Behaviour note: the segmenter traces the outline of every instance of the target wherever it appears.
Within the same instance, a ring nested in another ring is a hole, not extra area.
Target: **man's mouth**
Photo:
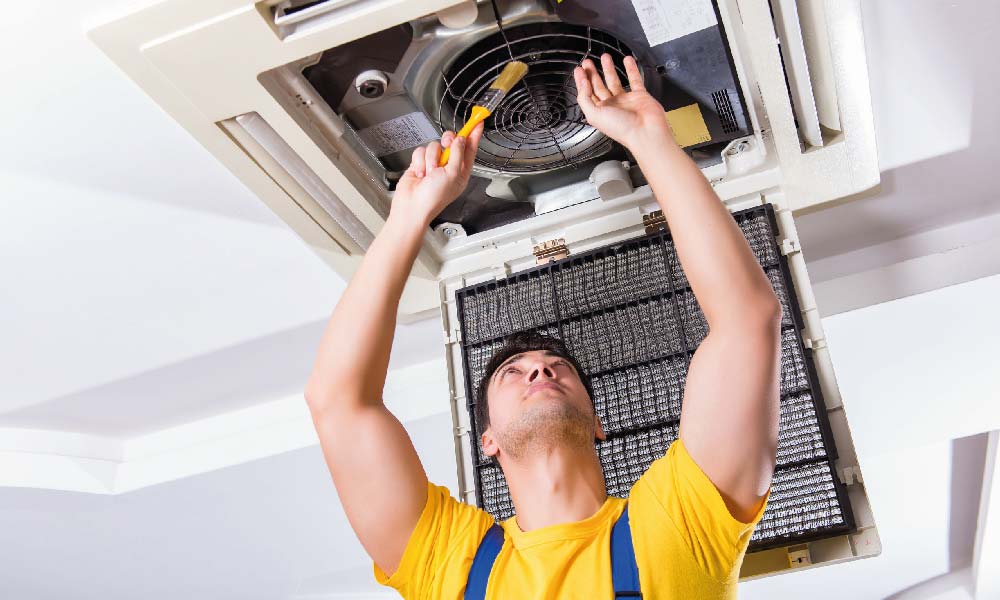
[[[558,385],[553,383],[537,383],[530,386],[529,387],[526,395],[530,395],[536,392],[543,390],[549,389],[562,392],[562,388]]]

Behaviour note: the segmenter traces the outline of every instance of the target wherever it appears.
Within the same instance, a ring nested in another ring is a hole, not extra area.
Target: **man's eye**
[[[504,376],[512,372],[519,372],[517,368],[518,367],[510,366],[508,367],[507,367],[502,371],[501,376]]]

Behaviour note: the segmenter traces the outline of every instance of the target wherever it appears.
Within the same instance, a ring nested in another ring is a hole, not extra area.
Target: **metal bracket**
[[[666,230],[667,228],[665,216],[661,210],[657,210],[643,216],[642,219],[646,234],[650,234],[660,230]]]
[[[564,237],[543,242],[534,246],[533,253],[536,259],[536,264],[540,265],[567,257],[569,253]]]
[[[853,466],[849,467],[845,467],[839,470],[838,475],[842,483],[849,486],[855,483],[859,483],[863,484],[863,478],[860,470],[858,466]]]
[[[797,241],[792,239],[783,239],[781,245],[781,251],[784,256],[787,256],[791,254],[800,252],[801,249]]]

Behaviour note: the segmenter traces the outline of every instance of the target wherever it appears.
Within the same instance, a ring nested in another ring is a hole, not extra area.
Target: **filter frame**
[[[683,360],[685,377],[690,359],[700,341],[692,347],[687,338],[689,313],[680,310],[678,295],[694,296],[679,264],[669,231],[665,229],[523,270],[505,278],[475,284],[456,290],[455,295],[461,338],[461,356],[470,426],[471,448],[477,506],[487,510],[483,492],[484,472],[499,471],[499,485],[506,485],[498,465],[482,455],[479,440],[480,431],[475,416],[476,369],[481,369],[492,353],[479,353],[485,357],[475,369],[470,364],[470,349],[490,347],[495,351],[506,337],[519,331],[544,331],[564,340],[578,359],[564,328],[566,324],[633,309],[652,302],[669,301],[680,332],[680,347],[677,351],[628,364],[588,372],[594,381],[606,375],[669,361]],[[825,455],[777,465],[775,477],[786,476],[796,470],[808,470],[809,465],[825,464],[831,477],[822,484],[832,487],[842,523],[826,527],[751,541],[749,552],[842,535],[857,530],[845,484],[837,477],[835,465],[838,455],[811,349],[803,344],[802,336],[805,326],[787,258],[780,250],[776,240],[779,229],[773,206],[766,204],[732,213],[745,235],[755,237],[750,241],[758,261],[769,275],[778,274],[787,300],[782,322],[782,343],[792,343],[793,358],[801,357],[801,365],[792,370],[804,383],[793,389],[780,391],[781,402],[809,393]],[[668,288],[653,286],[642,295],[608,303],[601,299],[581,312],[572,310],[564,317],[562,312],[565,307],[557,284],[560,274],[581,266],[616,257],[641,248],[660,249]],[[547,286],[552,302],[541,311],[545,318],[516,321],[516,315],[493,308],[484,312],[506,319],[506,327],[485,332],[481,323],[470,323],[468,309],[491,292],[508,303],[519,285],[530,285],[533,280],[539,291]],[[679,408],[675,418],[609,432],[609,440],[642,434],[657,428],[679,430]],[[758,220],[762,216],[766,231],[759,231]],[[768,510],[781,500],[772,496]],[[744,229],[743,223],[750,223],[753,230]],[[763,523],[770,517],[766,510]]]

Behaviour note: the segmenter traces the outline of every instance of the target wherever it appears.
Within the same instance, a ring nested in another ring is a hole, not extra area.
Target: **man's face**
[[[574,368],[566,359],[543,349],[515,355],[500,365],[491,377],[487,390],[490,425],[482,435],[483,449],[489,457],[503,452],[513,456],[525,451],[534,443],[578,443],[582,441],[592,445],[594,438],[605,439],[604,433],[586,389]]]

